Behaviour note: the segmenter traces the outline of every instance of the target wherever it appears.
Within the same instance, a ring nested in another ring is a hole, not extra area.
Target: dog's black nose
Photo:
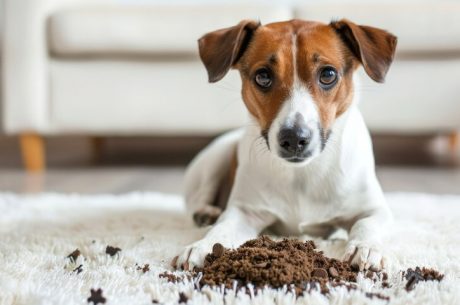
[[[285,127],[280,130],[278,137],[279,144],[283,153],[286,157],[299,155],[305,151],[307,147],[311,140],[312,134],[310,129],[306,127]]]

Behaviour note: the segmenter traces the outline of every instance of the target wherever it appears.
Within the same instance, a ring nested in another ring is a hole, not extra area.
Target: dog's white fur
[[[391,215],[386,205],[382,191],[375,174],[373,153],[369,133],[362,117],[354,101],[348,110],[337,119],[332,129],[332,133],[325,149],[307,164],[302,166],[293,166],[269,151],[256,123],[252,124],[244,130],[230,132],[218,138],[197,156],[188,169],[186,176],[186,202],[190,211],[196,211],[210,204],[216,191],[219,182],[228,169],[232,153],[237,146],[238,167],[234,186],[226,209],[217,222],[209,231],[203,239],[187,247],[176,263],[181,264],[187,261],[190,268],[202,265],[205,255],[210,252],[214,243],[218,242],[227,247],[237,247],[249,239],[254,238],[264,229],[271,225],[279,234],[288,235],[304,233],[317,236],[328,237],[335,229],[342,227],[349,231],[349,243],[343,258],[364,269],[382,269],[382,257],[379,250],[380,244],[380,236],[385,226],[391,219]]]
[[[218,138],[197,156],[186,172],[186,202],[191,212],[210,208],[221,179],[227,174],[233,151],[237,148],[238,166],[233,188],[226,209],[203,239],[188,246],[178,258],[177,264],[192,267],[202,265],[205,255],[211,251],[213,244],[218,242],[227,247],[237,247],[249,239],[255,238],[263,230],[269,226],[281,235],[295,235],[303,233],[326,238],[338,228],[345,228],[349,233],[349,242],[343,258],[360,268],[378,270],[382,268],[383,262],[380,252],[380,235],[391,218],[382,191],[375,174],[373,153],[369,132],[357,107],[356,96],[349,109],[336,120],[331,129],[331,135],[323,151],[321,147],[320,121],[317,107],[308,89],[298,79],[294,61],[294,81],[289,95],[269,129],[267,143],[262,136],[256,120],[243,130],[232,131]],[[292,164],[278,156],[278,134],[281,126],[290,126],[299,113],[313,134],[308,149],[313,153],[304,162]],[[293,40],[293,58],[296,58],[295,38]]]

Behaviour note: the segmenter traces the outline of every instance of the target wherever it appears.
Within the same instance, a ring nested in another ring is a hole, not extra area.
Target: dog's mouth
[[[312,152],[311,151],[307,151],[301,154],[297,154],[293,156],[286,156],[286,157],[282,155],[280,157],[290,163],[301,163],[305,161],[311,157],[312,156]]]

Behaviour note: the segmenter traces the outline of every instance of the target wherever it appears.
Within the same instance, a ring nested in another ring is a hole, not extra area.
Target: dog
[[[231,68],[238,69],[242,82],[242,99],[250,115],[251,122],[245,128],[229,132],[216,139],[193,160],[185,175],[185,195],[187,206],[197,224],[203,226],[212,225],[204,238],[188,246],[173,261],[174,266],[186,269],[202,266],[205,258],[216,242],[232,249],[255,237],[267,228],[277,234],[290,236],[303,234],[327,238],[340,227],[348,231],[348,240],[343,259],[362,270],[378,271],[384,267],[380,239],[392,218],[376,175],[370,134],[357,107],[356,72],[361,65],[369,77],[377,82],[383,82],[394,57],[397,38],[386,30],[355,24],[345,18],[328,24],[313,21],[293,20],[262,25],[258,21],[244,20],[235,26],[210,32],[199,39],[199,53],[211,83],[221,80]]]

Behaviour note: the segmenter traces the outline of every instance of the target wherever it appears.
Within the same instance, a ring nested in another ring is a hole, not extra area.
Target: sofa
[[[360,107],[372,132],[406,134],[441,133],[452,136],[453,144],[460,126],[460,18],[460,2],[444,1],[416,3],[390,2],[314,1],[268,4],[257,2],[174,2],[106,0],[4,0],[4,7],[2,65],[3,108],[2,117],[4,132],[20,139],[26,170],[41,171],[45,165],[44,137],[57,135],[120,136],[152,135],[157,136],[213,136],[230,129],[247,124],[247,113],[240,99],[239,75],[233,71],[217,84],[208,84],[205,70],[198,58],[196,41],[203,33],[219,28],[233,25],[242,19],[258,19],[263,23],[295,18],[301,18],[325,21],[345,17],[358,23],[379,26],[396,34],[399,38],[398,53],[384,85],[376,84],[363,75],[358,92],[361,98]]]

